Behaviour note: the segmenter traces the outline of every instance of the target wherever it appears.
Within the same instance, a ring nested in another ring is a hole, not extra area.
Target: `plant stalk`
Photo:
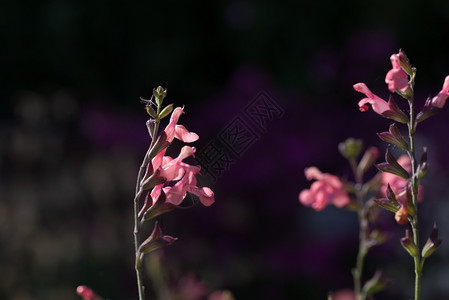
[[[158,116],[155,121],[154,129],[152,135],[153,137],[149,148],[147,152],[139,169],[136,186],[135,192],[134,203],[134,236],[135,254],[136,258],[135,262],[135,266],[137,281],[138,288],[139,300],[143,300],[145,299],[142,268],[143,257],[140,253],[139,249],[140,245],[140,228],[141,224],[139,220],[138,214],[140,209],[140,198],[142,193],[141,186],[141,182],[148,164],[151,163],[150,153],[157,139],[157,136],[160,120]],[[161,110],[159,104],[157,107],[157,115],[159,116]]]
[[[359,235],[359,245],[357,257],[356,262],[356,266],[353,270],[354,291],[357,300],[365,300],[366,297],[362,291],[362,276],[364,267],[364,263],[368,250],[366,237],[367,237],[369,228],[368,223],[366,208],[364,201],[364,193],[362,189],[363,175],[358,169],[355,159],[350,159],[350,163],[356,182],[356,195],[358,207]]]
[[[418,223],[418,200],[417,202],[418,186],[419,184],[417,176],[417,164],[415,154],[415,133],[416,129],[414,107],[414,102],[412,97],[409,101],[410,113],[410,118],[408,126],[409,132],[409,137],[410,147],[408,153],[411,163],[411,178],[412,202],[415,209],[415,215],[410,220],[410,224],[412,228],[413,238],[415,245],[419,248],[420,247]],[[421,260],[422,262],[421,252],[417,250],[417,254],[414,256],[415,274],[415,300],[420,300],[421,287],[422,267]]]

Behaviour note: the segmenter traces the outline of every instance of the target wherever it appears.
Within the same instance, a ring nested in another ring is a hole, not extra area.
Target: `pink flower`
[[[382,181],[383,187],[380,189],[384,196],[386,196],[387,186],[389,185],[401,207],[394,217],[399,224],[404,225],[408,220],[408,198],[409,180],[395,175],[387,172],[382,172]],[[397,162],[408,172],[411,173],[411,163],[409,158],[407,155],[403,155],[398,158]],[[422,201],[423,197],[423,191],[421,185],[418,188],[418,201]]]
[[[448,75],[445,79],[442,89],[437,95],[438,96],[433,97],[433,98],[430,105],[433,107],[440,108],[440,109],[443,108],[449,96],[449,77]]]
[[[166,140],[170,143],[176,138],[184,142],[189,143],[198,140],[199,136],[194,132],[190,132],[182,125],[178,125],[177,123],[180,117],[184,112],[182,107],[176,107],[172,113],[169,123],[164,130],[167,136]],[[166,148],[157,155],[152,159],[152,166],[154,171],[158,166],[159,167],[166,152]]]
[[[327,205],[332,204],[340,208],[350,204],[350,199],[343,187],[343,184],[338,177],[327,173],[322,173],[317,167],[310,167],[305,170],[305,175],[308,180],[318,180],[311,184],[310,189],[305,189],[299,193],[299,201],[306,206],[310,206],[317,211],[324,209]]]
[[[193,166],[183,162],[182,160],[194,154],[196,148],[188,146],[184,146],[177,158],[173,159],[167,156],[164,156],[161,164],[158,169],[159,170],[159,176],[164,177],[168,183],[175,181],[174,185],[164,187],[164,184],[160,184],[155,186],[145,199],[145,203],[139,215],[143,215],[147,211],[152,217],[172,210],[176,207],[180,205],[185,198],[187,193],[188,192],[197,196],[202,204],[207,207],[211,205],[215,202],[214,197],[214,193],[210,188],[206,187],[198,188],[197,183],[196,176],[200,174],[201,167]],[[156,204],[163,190],[165,196],[165,200],[163,204],[157,205]]]
[[[409,87],[408,74],[401,68],[400,61],[400,53],[394,54],[390,57],[392,65],[392,69],[386,74],[385,81],[388,85],[389,90],[393,93],[397,90],[401,92],[405,92]]]
[[[394,102],[391,96],[387,104],[387,102],[370,91],[366,84],[362,83],[357,83],[352,87],[357,91],[365,94],[367,97],[359,101],[358,103],[360,111],[364,112],[368,110],[369,108],[368,104],[371,104],[373,110],[384,117],[392,119],[402,123],[408,123],[408,117],[399,108]]]
[[[235,300],[234,296],[233,295],[230,291],[226,290],[222,291],[215,291],[209,295],[207,299],[210,300]]]
[[[339,290],[332,294],[331,300],[356,300],[356,297],[354,291],[349,289],[341,289],[343,290]]]
[[[78,286],[76,290],[77,294],[83,298],[83,300],[102,300],[102,298],[98,296],[95,292],[86,286]]]
[[[181,162],[186,158],[190,156],[194,155],[195,151],[196,151],[195,147],[184,146],[181,150],[177,158],[173,159],[168,156],[164,156],[162,163],[160,167],[160,171],[159,176],[165,178],[167,182],[170,181],[177,180],[181,179],[185,172],[185,167],[189,166],[188,164]]]
[[[358,83],[353,86],[353,88],[357,91],[363,93],[368,97],[361,100],[360,100],[358,104],[361,112],[367,111],[369,108],[367,104],[371,104],[373,110],[377,113],[382,115],[385,112],[390,110],[390,108],[387,102],[381,98],[371,92],[367,86],[363,83]]]

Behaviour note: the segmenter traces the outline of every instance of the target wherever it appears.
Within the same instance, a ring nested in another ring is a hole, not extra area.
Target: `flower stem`
[[[368,227],[368,221],[366,215],[365,208],[360,209],[358,214],[359,216],[360,231],[359,234],[359,248],[357,258],[355,271],[353,269],[354,288],[357,300],[365,300],[365,296],[362,290],[362,275],[364,266],[364,262],[368,249],[366,246],[366,239]]]
[[[410,147],[408,153],[411,163],[411,179],[412,201],[415,211],[415,215],[410,219],[410,223],[412,228],[413,238],[415,245],[419,248],[420,243],[419,240],[418,217],[418,205],[417,201],[418,187],[419,186],[417,174],[417,166],[415,154],[415,140],[414,140],[416,128],[414,110],[414,103],[413,98],[409,100],[410,114],[410,118],[408,126],[409,132],[409,137]],[[417,250],[417,254],[414,256],[415,272],[415,300],[419,300],[420,298],[422,270],[422,266],[421,261],[422,261],[421,252]]]
[[[144,172],[149,161],[150,148],[146,154],[142,164],[139,170],[136,187],[136,192],[134,200],[134,231],[135,257],[136,255],[135,267],[137,279],[138,290],[139,296],[139,300],[145,300],[144,292],[144,288],[142,274],[142,269],[141,265],[142,265],[141,259],[139,254],[140,240],[140,224],[138,216],[140,205],[140,196],[141,194],[140,185]]]
[[[364,265],[364,261],[368,250],[366,237],[367,237],[369,227],[368,222],[366,207],[364,200],[364,193],[362,189],[363,175],[358,169],[355,159],[350,159],[349,161],[356,181],[356,185],[355,185],[358,208],[359,234],[359,245],[357,257],[356,262],[356,266],[353,270],[354,291],[357,300],[365,300],[365,296],[362,292],[362,276]]]
[[[158,116],[155,121],[155,125],[152,134],[152,140],[149,148],[147,152],[139,169],[136,186],[135,192],[134,203],[134,236],[135,254],[136,258],[135,262],[135,266],[137,281],[138,288],[139,300],[143,300],[145,299],[142,268],[143,258],[139,250],[140,244],[140,228],[141,224],[139,220],[138,214],[140,209],[140,198],[142,193],[141,184],[142,179],[145,173],[146,168],[151,161],[150,153],[155,143],[158,131],[160,120]],[[161,108],[159,104],[157,107],[157,115],[159,116]]]

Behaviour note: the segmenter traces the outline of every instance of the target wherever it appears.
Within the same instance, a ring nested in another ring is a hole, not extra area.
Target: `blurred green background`
[[[107,299],[137,299],[133,266],[132,222],[132,198],[138,167],[150,142],[145,126],[146,114],[138,97],[149,98],[154,87],[161,85],[168,88],[168,101],[185,107],[186,113],[179,122],[200,135],[198,150],[213,139],[263,89],[286,111],[282,118],[272,121],[253,147],[212,185],[218,202],[208,208],[197,206],[175,211],[160,218],[164,232],[180,238],[161,255],[167,283],[180,289],[180,279],[193,273],[208,291],[230,289],[237,299],[325,299],[328,291],[352,287],[351,273],[357,246],[356,216],[333,208],[317,213],[300,205],[297,198],[300,190],[309,186],[302,173],[305,167],[315,164],[325,171],[341,175],[349,175],[349,169],[337,152],[337,144],[348,136],[364,138],[367,144],[385,148],[374,133],[388,129],[389,122],[371,112],[359,113],[356,104],[362,96],[351,89],[353,84],[362,80],[383,98],[388,96],[383,77],[390,67],[389,56],[402,47],[418,70],[417,97],[421,103],[438,92],[449,69],[449,2],[445,1],[231,1],[18,1],[0,1],[0,298],[16,300],[41,299],[77,299],[75,287],[86,283]],[[434,220],[438,220],[443,241],[442,249],[426,264],[423,286],[426,299],[448,298],[448,192],[444,189],[448,179],[448,112],[444,111],[420,128],[419,145],[428,145],[432,163],[428,176],[422,223],[424,236],[429,233]],[[379,299],[406,299],[412,292],[412,261],[398,244],[404,229],[392,223],[392,215],[385,213],[385,228],[392,236],[390,242],[368,257],[368,273],[381,267],[385,276],[395,280]]]

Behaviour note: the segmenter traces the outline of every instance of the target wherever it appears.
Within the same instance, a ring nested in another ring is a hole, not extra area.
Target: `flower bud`
[[[381,271],[376,271],[376,272],[370,280],[366,281],[363,287],[363,294],[367,296],[370,296],[385,289],[387,287],[388,283],[388,282],[382,279],[381,276],[382,275]]]
[[[159,107],[162,103],[167,94],[167,90],[160,86],[156,87],[158,88],[153,89],[153,94],[155,98],[156,102],[156,103]]]
[[[377,159],[379,155],[379,150],[375,147],[369,147],[365,152],[362,158],[359,163],[358,167],[358,171],[362,173],[363,174],[368,170],[370,169]]]
[[[422,257],[425,258],[429,257],[441,244],[442,241],[438,239],[438,230],[437,225],[438,224],[434,223],[434,226],[429,238],[428,239],[422,250]]]
[[[379,170],[385,172],[390,173],[403,178],[407,180],[410,176],[410,175],[398,162],[391,153],[389,149],[387,148],[385,157],[386,161],[386,162],[378,164],[376,166]]]
[[[402,238],[401,239],[401,243],[404,248],[412,257],[416,257],[418,253],[418,249],[414,242],[413,241],[413,237],[411,231],[408,229],[406,229],[406,236]]]
[[[357,158],[361,151],[363,146],[363,141],[359,139],[349,138],[343,142],[338,145],[338,148],[342,156],[346,158],[347,159],[353,159]]]
[[[424,149],[421,159],[421,160],[417,168],[417,174],[418,180],[420,180],[424,177],[427,172],[428,167],[427,160],[427,149],[425,146]]]
[[[157,113],[156,112],[151,105],[147,104],[145,107],[146,110],[149,115],[154,119],[158,118],[157,117]]]
[[[149,253],[163,247],[167,246],[171,244],[177,240],[177,238],[166,235],[163,235],[162,231],[156,220],[153,231],[149,237],[141,244],[138,250],[140,254],[144,254]]]
[[[162,119],[170,114],[173,110],[173,104],[171,104],[167,106],[161,111],[160,115],[159,113],[159,118]]]
[[[392,124],[391,126],[390,124],[389,132],[386,132],[378,133],[379,138],[388,143],[390,143],[397,146],[406,151],[408,151],[409,148],[407,143],[400,133],[400,132],[396,125]]]
[[[398,58],[400,63],[400,67],[410,76],[412,76],[415,71],[411,64],[410,63],[408,58],[402,49],[400,49],[398,54],[397,55]]]

